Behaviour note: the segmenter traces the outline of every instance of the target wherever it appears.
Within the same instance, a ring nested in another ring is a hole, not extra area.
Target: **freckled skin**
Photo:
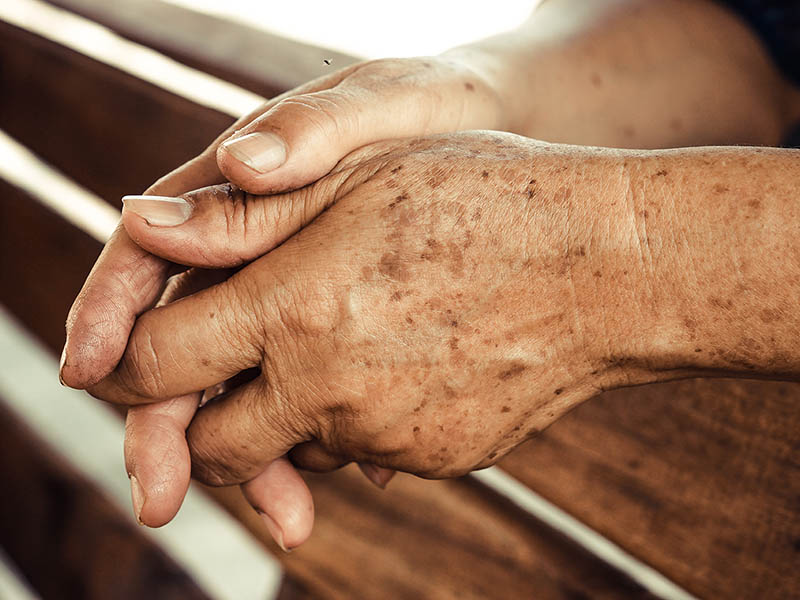
[[[546,144],[508,134],[469,132],[373,144],[356,151],[304,194],[334,195],[343,181],[350,188],[311,223],[278,248],[239,271],[230,281],[246,281],[240,293],[249,294],[236,315],[251,335],[237,338],[238,328],[225,329],[232,347],[257,347],[260,361],[258,378],[270,395],[251,399],[224,476],[210,481],[248,480],[275,456],[261,456],[264,433],[283,423],[276,434],[287,438],[283,451],[311,439],[332,456],[433,477],[453,477],[489,465],[583,401],[606,389],[705,373],[789,376],[800,373],[800,320],[796,308],[800,290],[800,236],[792,235],[792,224],[800,221],[792,172],[800,159],[793,151],[703,148],[648,153]],[[213,403],[195,416],[187,435],[201,479],[228,422],[214,419],[225,403]],[[178,322],[172,319],[148,330],[177,347],[160,353],[159,367],[170,376],[185,365],[170,363],[182,345]],[[117,373],[124,390],[137,386],[134,366],[124,359]],[[329,468],[309,455],[296,463],[314,470]],[[119,388],[91,390],[102,397],[125,395]],[[142,316],[150,323],[171,308],[166,307]],[[715,165],[739,171],[726,180]],[[402,188],[391,182],[402,165]],[[171,310],[194,306],[190,297]],[[721,192],[713,187],[721,182],[731,189]],[[537,186],[531,199],[522,191]]]

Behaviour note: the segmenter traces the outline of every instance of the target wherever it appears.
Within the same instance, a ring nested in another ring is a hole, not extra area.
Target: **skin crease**
[[[238,121],[198,157],[156,183],[147,193],[172,196],[228,180],[252,192],[284,190],[307,184],[328,172],[347,152],[377,139],[473,127],[504,129],[551,140],[628,147],[654,147],[709,143],[777,143],[784,128],[800,115],[800,94],[783,82],[753,34],[737,20],[713,2],[673,0],[621,0],[587,3],[577,0],[547,0],[529,21],[514,31],[445,53],[442,57],[373,61],[344,69],[282,95]],[[155,303],[173,267],[133,243],[124,228],[117,229],[71,310],[61,376],[66,385],[84,388],[107,376],[121,358],[136,317]],[[129,416],[125,463],[150,492],[140,519],[153,527],[168,522],[178,509],[189,477],[184,430],[196,411],[198,393],[165,404],[135,407]],[[287,140],[290,155],[285,167],[261,177],[218,150],[220,141],[255,130],[278,131]],[[283,237],[272,234],[252,247],[240,243],[235,264],[253,260],[315,217],[312,210],[298,218]],[[347,461],[306,443],[291,452],[300,464],[307,455],[316,464],[332,468]],[[191,287],[201,290],[217,280],[206,271],[193,269],[177,277]],[[258,493],[245,493],[259,510],[282,511],[259,482]],[[312,528],[308,522],[290,537],[295,545],[303,541]],[[310,497],[298,477],[295,501],[310,503]],[[384,118],[394,104],[402,107],[406,120]],[[218,266],[232,262],[223,252],[227,239],[213,256]],[[180,248],[161,247],[161,256],[179,259]],[[284,480],[274,479],[275,489],[285,489]],[[163,461],[168,449],[176,461]],[[168,290],[161,302],[176,298]],[[125,216],[129,228],[134,217]],[[386,471],[377,478],[385,483]]]
[[[90,392],[109,401],[137,404],[198,390],[249,366],[260,365],[261,375],[198,412],[188,431],[194,474],[207,484],[222,485],[247,481],[297,444],[310,443],[323,451],[294,457],[299,466],[315,470],[330,469],[341,457],[435,478],[456,476],[491,464],[577,404],[606,389],[702,374],[796,378],[800,375],[800,317],[789,302],[800,296],[800,260],[787,265],[783,255],[800,256],[794,176],[800,166],[800,150],[713,148],[647,152],[545,144],[509,134],[468,132],[375,144],[353,153],[328,177],[288,198],[291,205],[322,206],[339,199],[297,235],[221,284],[140,317],[119,368]],[[192,233],[195,239],[229,235],[232,225],[245,235],[275,215],[273,198],[228,195],[232,202],[248,203],[248,217]],[[180,228],[157,228],[126,214],[126,227],[146,249],[175,248]],[[214,200],[220,189],[208,188],[189,197],[196,207]],[[778,266],[766,273],[742,266],[755,259]],[[762,318],[743,331],[741,324],[755,310]],[[731,316],[714,319],[713,299]],[[742,197],[759,219],[740,211]],[[213,342],[224,331],[228,345]],[[689,314],[703,322],[688,326]]]

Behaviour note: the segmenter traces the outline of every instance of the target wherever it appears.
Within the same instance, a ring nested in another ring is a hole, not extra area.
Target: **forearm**
[[[608,0],[600,3],[581,0],[546,0],[525,24],[514,31],[445,53],[467,63],[492,83],[500,95],[507,119],[506,128],[516,133],[549,141],[617,147],[653,148],[708,144],[738,144],[775,145],[796,116],[797,93],[783,80],[753,33],[733,15],[709,0]]]
[[[800,379],[800,195],[800,150],[747,148],[700,148],[648,153],[628,161],[629,184],[627,198],[632,247],[638,250],[639,271],[646,277],[629,302],[637,316],[616,322],[615,329],[624,338],[641,340],[641,347],[628,351],[661,379],[687,375],[726,375]]]

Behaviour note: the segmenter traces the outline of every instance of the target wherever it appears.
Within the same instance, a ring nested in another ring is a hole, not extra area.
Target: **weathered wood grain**
[[[788,598],[800,596],[800,385],[792,383],[711,379],[699,379],[618,390],[587,402],[504,460],[501,466],[523,482],[702,598]]]

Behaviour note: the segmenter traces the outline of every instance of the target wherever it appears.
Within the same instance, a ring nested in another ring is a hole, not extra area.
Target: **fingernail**
[[[291,549],[289,549],[285,546],[283,532],[279,525],[266,513],[256,508],[256,511],[265,523],[272,537],[282,550],[287,553],[291,552]]]
[[[223,142],[221,146],[235,158],[242,162],[252,169],[260,173],[269,172],[281,166],[286,160],[286,146],[282,139],[273,134],[257,132]]]
[[[132,195],[127,195],[122,198],[124,210],[130,211],[144,218],[150,226],[175,226],[184,223],[191,215],[192,209],[190,204],[182,198],[175,197]]]
[[[395,474],[395,471],[391,469],[382,468],[375,465],[358,463],[358,465],[364,475],[374,484],[381,489],[385,489],[389,482]]]
[[[141,514],[146,498],[144,490],[135,475],[130,475],[131,494],[134,513],[139,524],[144,525],[141,519]]]
[[[59,365],[59,381],[61,385],[66,387],[66,383],[64,381],[62,376],[62,372],[66,363],[66,343],[61,354]]]

